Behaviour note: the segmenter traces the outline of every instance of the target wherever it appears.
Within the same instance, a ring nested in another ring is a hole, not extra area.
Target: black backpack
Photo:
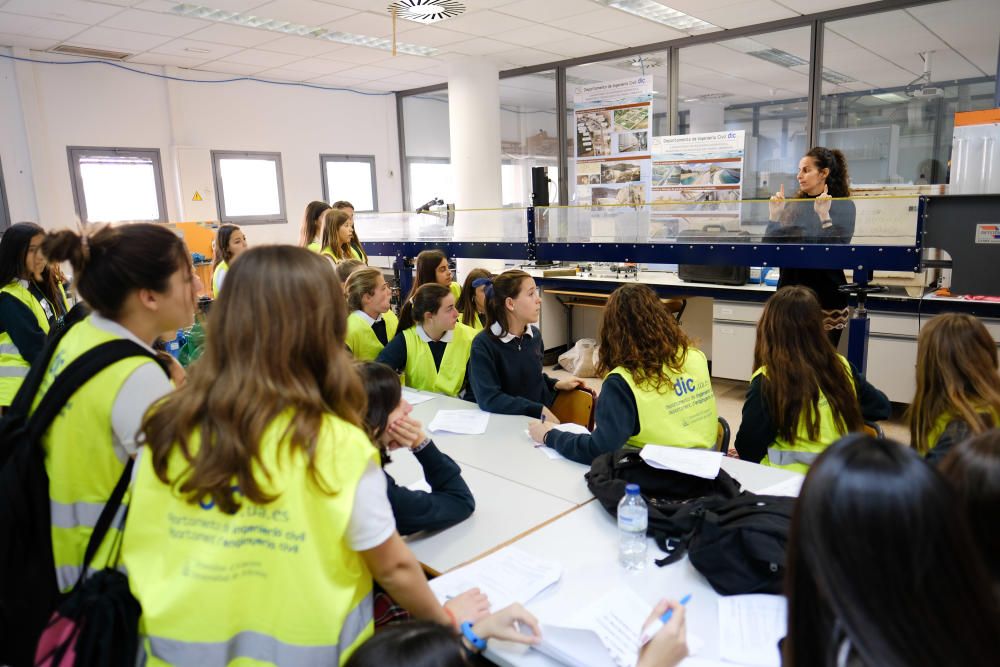
[[[724,469],[712,480],[652,467],[642,460],[637,449],[627,447],[596,457],[586,477],[589,489],[612,516],[616,516],[618,503],[624,494],[626,483],[637,483],[648,508],[647,533],[668,556],[655,562],[661,567],[674,562],[688,554],[691,562],[720,594],[781,593],[785,566],[785,550],[795,498],[763,496],[741,491],[740,485]]]
[[[0,664],[16,666],[33,664],[38,637],[61,599],[56,581],[51,532],[49,484],[41,438],[73,394],[99,371],[120,360],[134,356],[155,357],[146,349],[130,340],[115,340],[99,345],[77,358],[62,371],[45,394],[34,413],[28,414],[48,369],[57,346],[68,327],[51,336],[30,370],[7,413],[0,421]]]

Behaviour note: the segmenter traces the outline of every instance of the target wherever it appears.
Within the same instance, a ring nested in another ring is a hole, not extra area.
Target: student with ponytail
[[[54,323],[66,314],[68,308],[62,288],[57,279],[54,267],[50,267],[42,250],[45,231],[34,223],[23,222],[14,224],[4,232],[0,244],[0,409],[10,406],[28,371],[29,367],[43,347],[47,335]]]
[[[483,329],[486,323],[485,304],[485,293],[486,285],[491,283],[493,276],[489,271],[481,268],[474,268],[467,275],[459,297],[456,304],[460,314],[460,322],[478,331]]]
[[[221,667],[232,664],[279,665],[339,665],[373,632],[372,579],[414,616],[450,627],[477,619],[486,609],[444,608],[436,600],[417,561],[396,530],[378,453],[364,429],[366,396],[360,378],[344,348],[346,309],[338,281],[329,262],[300,247],[268,246],[250,250],[233,268],[225,290],[208,315],[206,348],[185,385],[150,410],[141,426],[146,445],[137,465],[122,552],[132,592],[142,607],[140,664]],[[485,597],[475,591],[476,606],[488,607]]]
[[[448,289],[438,284],[430,283],[421,286],[401,310],[397,334],[378,355],[377,360],[404,374],[404,384],[409,387],[474,400],[468,390],[468,366],[470,351],[475,332],[469,327],[457,322],[458,316],[454,297]]]
[[[360,361],[372,361],[377,358],[387,344],[395,337],[399,322],[390,307],[391,290],[381,271],[377,269],[365,267],[356,270],[346,279],[345,292],[349,314],[347,322],[347,332],[345,341],[354,358]],[[338,269],[346,263],[346,261],[338,265]]]
[[[812,148],[800,159],[797,177],[799,189],[793,198],[811,200],[786,203],[783,184],[780,190],[769,202],[769,222],[764,239],[769,242],[840,244],[850,243],[855,231],[856,208],[854,202],[845,198],[850,197],[850,182],[846,157],[840,150],[816,146]],[[814,269],[799,267],[781,267],[779,286],[803,285],[810,288],[817,294],[824,316],[824,330],[836,348],[849,317],[847,295],[837,289],[847,281],[842,269]]]
[[[502,273],[485,286],[485,302],[488,327],[475,336],[472,346],[470,365],[471,384],[480,408],[488,412],[523,415],[538,418],[544,416],[550,423],[560,423],[550,409],[558,390],[570,390],[585,384],[581,379],[573,378],[558,381],[544,374],[542,368],[543,343],[540,332],[533,324],[538,321],[541,302],[534,280],[524,271],[510,270]]]
[[[300,229],[300,234],[298,244],[300,247],[304,247],[314,252],[319,253],[321,249],[320,243],[321,231],[321,215],[331,207],[326,202],[318,201],[312,201],[306,207]]]
[[[891,415],[891,405],[886,395],[869,383],[859,371],[835,350],[832,343],[823,333],[823,316],[815,293],[807,287],[793,286],[779,289],[766,303],[757,326],[753,373],[743,408],[741,424],[735,440],[735,448],[741,459],[805,473],[822,451],[846,433],[862,431],[865,422],[886,419]]]
[[[77,291],[94,312],[65,332],[55,350],[35,404],[71,362],[102,343],[120,339],[129,340],[153,354],[152,344],[161,333],[192,325],[200,282],[194,277],[189,252],[181,239],[164,225],[140,223],[103,227],[84,236],[68,230],[47,234],[41,250],[50,260],[71,262]],[[135,455],[140,422],[147,408],[174,388],[163,368],[153,359],[137,355],[117,362],[101,371],[79,389],[42,438],[52,512],[52,538],[58,584],[64,592],[77,581],[84,558],[84,552],[102,506],[109,498],[129,457]],[[98,570],[107,564],[121,525],[113,526],[90,566]]]

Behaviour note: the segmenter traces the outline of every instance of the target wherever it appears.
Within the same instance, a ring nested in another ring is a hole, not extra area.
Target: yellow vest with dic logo
[[[363,361],[370,361],[375,360],[384,347],[373,331],[372,326],[353,311],[347,320],[347,332],[345,341],[356,360]],[[392,340],[396,333],[398,324],[398,317],[390,310],[383,314],[381,319],[385,320],[387,340]]]
[[[222,280],[224,280],[225,273],[228,272],[228,263],[222,260],[215,268],[213,272],[212,284],[214,297],[218,298],[220,289],[221,289]],[[219,273],[221,269],[222,273]]]
[[[0,332],[0,406],[6,407],[11,405],[16,394],[28,372],[30,365],[21,355],[7,330]],[[29,308],[42,331],[47,334],[50,329],[49,321],[43,306],[33,294],[16,279],[1,288],[0,292],[9,294]]]
[[[631,373],[622,367],[615,368],[609,374],[619,374],[629,385],[636,403],[640,432],[629,439],[627,444],[641,448],[648,444],[693,448],[714,449],[717,434],[718,414],[706,358],[703,352],[693,347],[688,349],[681,373],[676,373],[665,367],[665,372],[672,382],[669,389],[661,393],[637,386]]]
[[[433,355],[428,344],[420,339],[415,326],[406,329],[403,333],[406,345],[407,358],[404,374],[404,385],[415,389],[457,396],[464,384],[467,365],[470,357],[472,341],[476,334],[472,328],[457,322],[450,341],[447,345],[439,369],[435,368]]]
[[[132,357],[117,362],[99,372],[76,392],[42,438],[48,475],[54,560],[60,589],[65,591],[75,583],[82,567],[86,546],[101,511],[112,492],[124,468],[124,463],[115,455],[111,417],[112,408],[123,383],[140,365],[157,363],[148,357]],[[42,383],[32,409],[36,407],[58,374],[74,360],[97,345],[120,338],[95,326],[89,317],[71,328],[59,342]],[[123,506],[91,564],[93,569],[101,569],[108,563],[111,546],[116,541],[129,496],[126,492]]]
[[[794,445],[778,437],[768,449],[768,453],[760,463],[805,474],[814,460],[831,444],[846,433],[838,427],[826,396],[820,390],[817,406],[819,417],[819,434],[817,440],[809,440],[804,419],[800,418]],[[849,362],[842,356],[838,354],[852,387],[856,391],[852,371]],[[766,365],[756,370],[750,380],[761,374],[767,377]]]
[[[349,547],[347,532],[359,482],[367,466],[378,463],[378,453],[364,432],[332,415],[325,416],[315,444],[313,466],[322,485],[318,485],[309,471],[308,454],[286,442],[285,431],[292,416],[290,411],[270,423],[259,442],[260,463],[255,465],[255,476],[265,493],[277,497],[272,502],[258,506],[237,495],[242,507],[233,515],[222,513],[210,498],[193,504],[156,476],[149,451],[140,452],[122,552],[133,594],[141,604],[140,635],[147,665],[196,665],[200,667],[235,665],[343,665],[351,652],[373,633],[372,578],[361,556]],[[190,467],[176,446],[168,458],[168,478],[174,482],[185,477]],[[194,454],[200,446],[196,434],[189,443]]]

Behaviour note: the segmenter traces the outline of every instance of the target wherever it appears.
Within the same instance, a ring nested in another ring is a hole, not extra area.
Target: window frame
[[[219,222],[240,225],[273,224],[287,224],[288,220],[284,188],[282,158],[280,152],[222,150],[210,150],[211,157],[213,177],[216,192],[216,205]],[[246,159],[271,160],[276,166],[277,189],[279,202],[279,213],[271,215],[230,216],[225,214],[224,207],[224,187],[222,181],[220,166],[220,160],[229,158]]]
[[[418,204],[412,200],[412,182],[411,171],[413,163],[426,164],[446,164],[451,165],[451,161],[450,157],[434,157],[412,156],[407,156],[405,163],[406,165],[407,191],[406,195],[410,208],[414,209],[426,202]],[[445,202],[446,204],[455,202]]]
[[[370,168],[371,188],[373,208],[368,210],[356,209],[356,212],[379,212],[379,206],[377,184],[375,155],[324,154],[320,154],[320,162],[323,198],[331,206],[334,202],[330,200],[330,190],[326,166],[328,162],[348,162],[367,163]]]
[[[10,214],[3,173],[2,160],[0,160],[0,232],[6,231],[11,226],[12,222]]]
[[[137,220],[134,222],[153,222],[166,223],[168,219],[160,148],[133,148],[89,146],[67,146],[67,153],[69,164],[75,211],[82,224],[91,224],[87,209],[80,165],[80,158],[99,153],[103,154],[110,153],[117,156],[134,157],[151,160],[154,172],[156,195],[159,215],[158,219]],[[107,221],[92,221],[98,224]]]

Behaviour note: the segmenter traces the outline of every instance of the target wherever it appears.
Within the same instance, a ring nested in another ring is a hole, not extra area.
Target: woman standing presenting
[[[829,244],[848,244],[854,235],[856,211],[853,201],[833,199],[850,197],[849,178],[846,158],[840,150],[814,146],[800,161],[797,177],[799,188],[794,199],[814,199],[811,203],[803,201],[786,203],[783,186],[769,201],[769,222],[765,235],[765,242],[781,242]],[[817,293],[824,316],[824,328],[836,348],[849,317],[847,295],[839,291],[840,286],[847,283],[842,269],[816,269],[800,267],[782,267],[778,287],[801,285],[809,287]]]

